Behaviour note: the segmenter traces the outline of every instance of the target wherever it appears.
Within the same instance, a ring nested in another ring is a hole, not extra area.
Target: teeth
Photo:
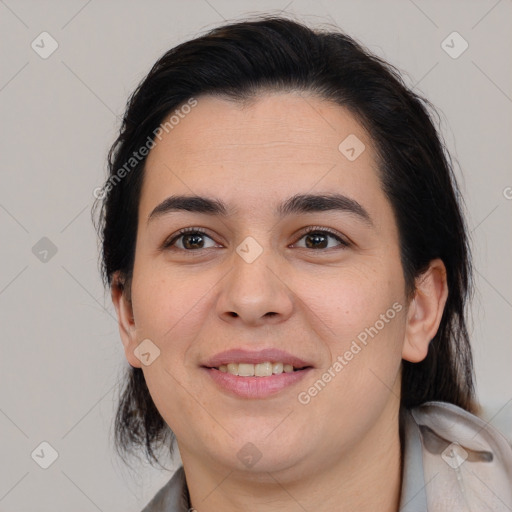
[[[279,374],[283,372],[283,363],[273,363],[272,368],[272,373],[275,374]]]
[[[255,367],[253,364],[239,363],[238,366],[238,375],[241,376],[254,376],[255,374]]]
[[[260,377],[270,376],[273,374],[272,363],[268,362],[264,362],[266,363],[262,363],[254,365],[254,375]]]
[[[226,365],[222,365],[218,367],[218,370],[224,373],[228,373],[239,376],[251,376],[264,377],[284,373],[292,373],[294,370],[293,366],[289,364],[284,364],[281,362],[266,362],[255,364],[245,363],[230,363]]]
[[[238,375],[238,364],[234,363],[231,363],[227,365],[227,372],[234,375]]]

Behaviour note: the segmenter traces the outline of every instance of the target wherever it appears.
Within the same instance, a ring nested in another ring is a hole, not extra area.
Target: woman
[[[511,510],[512,452],[504,437],[477,417],[465,307],[470,293],[471,267],[467,233],[449,157],[427,112],[430,103],[406,88],[396,70],[341,33],[311,30],[299,23],[274,16],[226,25],[170,50],[157,62],[130,99],[119,136],[110,153],[110,175],[99,196],[103,200],[100,219],[104,280],[111,290],[129,369],[116,420],[116,442],[121,453],[143,445],[150,460],[157,460],[154,449],[177,444],[183,465],[143,511],[322,510],[350,511]]]

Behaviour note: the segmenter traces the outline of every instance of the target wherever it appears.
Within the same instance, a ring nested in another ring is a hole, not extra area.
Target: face
[[[176,436],[183,460],[197,458],[216,468],[250,471],[313,470],[349,454],[394,425],[399,403],[401,361],[407,341],[408,315],[397,228],[391,206],[381,188],[372,141],[349,111],[311,95],[268,94],[245,106],[217,98],[198,96],[196,106],[160,139],[148,156],[140,201],[136,251],[131,292],[133,320],[127,313],[121,331],[129,363],[142,369],[155,405]],[[199,196],[215,203],[196,202],[165,202],[172,196]],[[145,349],[147,366],[133,354],[142,340],[151,340]],[[294,365],[294,372],[283,372],[280,363]],[[308,199],[289,201],[293,196],[322,196]],[[267,376],[244,376],[254,371]]]

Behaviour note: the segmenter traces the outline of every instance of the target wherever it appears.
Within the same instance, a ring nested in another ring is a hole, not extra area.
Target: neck
[[[238,511],[257,512],[312,510],[319,512],[335,510],[339,512],[358,511],[398,512],[401,487],[401,456],[397,409],[384,411],[381,419],[358,444],[339,456],[317,461],[308,460],[282,471],[274,472],[243,472],[227,467],[209,467],[202,458],[196,458],[194,453],[185,451],[182,456],[192,507],[199,512],[212,512],[220,510],[227,512]],[[336,463],[325,463],[327,459]]]

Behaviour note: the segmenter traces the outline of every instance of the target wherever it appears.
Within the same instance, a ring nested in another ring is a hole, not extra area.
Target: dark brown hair
[[[467,230],[461,211],[462,205],[450,158],[429,114],[437,112],[429,102],[407,87],[396,68],[371,53],[352,38],[338,30],[314,29],[289,19],[273,16],[264,16],[254,20],[227,24],[171,49],[160,58],[129,99],[119,135],[109,152],[109,177],[97,202],[101,207],[97,229],[102,242],[102,272],[105,285],[123,287],[128,299],[134,261],[139,199],[144,173],[145,157],[112,187],[112,178],[141,146],[154,139],[154,132],[168,114],[193,97],[210,93],[237,101],[251,100],[266,90],[308,92],[347,108],[368,131],[376,147],[382,187],[392,206],[399,231],[402,267],[409,296],[414,292],[414,282],[434,258],[441,258],[446,266],[449,294],[439,329],[431,343],[426,360],[415,364],[403,361],[401,411],[432,400],[450,402],[471,411],[475,410],[472,359],[465,317],[466,303],[471,293],[472,272]],[[164,446],[173,435],[156,408],[150,395],[141,369],[129,367],[115,422],[116,445],[120,455],[142,445],[149,460],[158,462],[153,449]],[[124,283],[112,283],[112,275],[120,270]]]

